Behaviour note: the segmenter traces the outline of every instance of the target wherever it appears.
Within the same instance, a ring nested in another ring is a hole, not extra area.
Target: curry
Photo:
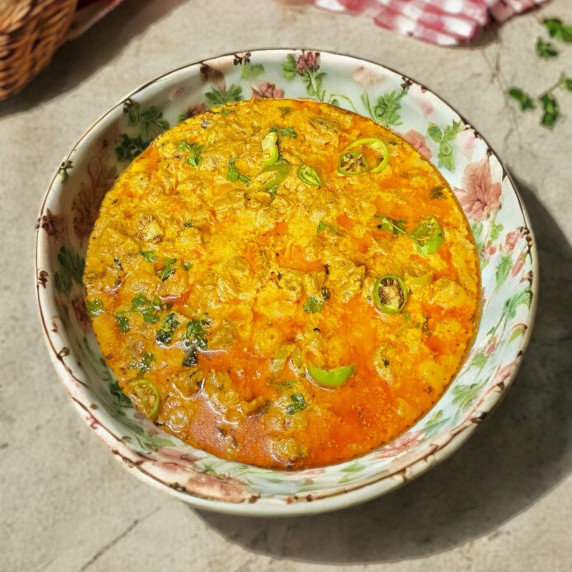
[[[103,355],[122,389],[142,414],[179,439],[226,459],[277,469],[299,469],[341,462],[369,452],[396,438],[431,409],[456,374],[472,341],[478,323],[480,290],[478,257],[467,220],[451,190],[436,168],[400,137],[368,119],[330,105],[304,100],[255,99],[223,106],[186,120],[161,135],[125,169],[105,198],[89,244],[84,279],[86,302]]]

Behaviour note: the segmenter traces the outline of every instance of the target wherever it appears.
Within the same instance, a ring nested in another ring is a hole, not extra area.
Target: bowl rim
[[[142,481],[179,499],[198,509],[236,515],[261,516],[295,516],[333,511],[342,509],[371,500],[395,489],[423,474],[430,468],[451,456],[474,432],[480,423],[472,422],[464,425],[443,444],[427,455],[406,464],[404,468],[370,479],[346,489],[341,486],[333,493],[314,499],[301,495],[290,501],[275,497],[262,499],[252,503],[244,502],[236,503],[200,496],[189,491],[181,491],[171,487],[157,477],[142,470],[123,453],[129,450],[128,446],[99,422],[95,428],[89,421],[91,414],[86,406],[79,401],[74,393],[79,390],[72,381],[74,377],[64,363],[54,345],[49,326],[52,304],[48,299],[43,299],[39,275],[44,255],[49,249],[48,239],[38,222],[36,227],[35,252],[36,303],[48,352],[57,374],[76,408],[84,419],[106,444],[121,464]],[[429,93],[460,118],[463,123],[475,131],[499,164],[509,183],[532,239],[531,257],[533,274],[530,286],[532,297],[527,317],[527,329],[523,334],[513,368],[505,380],[501,391],[492,392],[479,408],[484,416],[490,414],[501,401],[519,371],[525,351],[531,338],[538,303],[538,258],[534,233],[528,213],[513,178],[488,140],[454,107],[434,91],[410,76],[384,64],[362,57],[316,48],[281,47],[246,50],[253,55],[260,54],[280,55],[301,51],[315,51],[335,59],[355,63],[365,63],[409,80]],[[149,87],[186,70],[200,69],[200,65],[234,56],[235,51],[184,64],[150,79],[124,96],[92,122],[70,148],[64,162],[76,152],[95,130],[129,98],[135,96]],[[40,209],[39,222],[51,199],[58,176],[57,170],[44,193]]]

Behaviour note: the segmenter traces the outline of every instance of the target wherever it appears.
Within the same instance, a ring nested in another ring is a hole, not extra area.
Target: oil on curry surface
[[[479,259],[469,226],[449,186],[431,163],[398,136],[368,119],[330,105],[304,100],[254,100],[229,104],[194,117],[163,133],[128,167],[105,198],[90,241],[84,276],[88,307],[99,344],[122,389],[145,415],[169,432],[220,457],[266,467],[295,469],[336,463],[364,454],[400,435],[432,407],[457,372],[472,341],[479,318]]]

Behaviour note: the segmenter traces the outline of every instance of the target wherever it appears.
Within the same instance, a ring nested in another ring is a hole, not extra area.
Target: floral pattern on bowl
[[[116,105],[92,126],[60,165],[44,200],[37,226],[36,273],[40,315],[52,361],[83,418],[135,475],[196,507],[230,513],[265,515],[313,513],[337,509],[376,497],[415,477],[456,450],[503,395],[517,371],[530,335],[536,301],[537,257],[528,219],[514,186],[496,155],[473,128],[432,92],[408,78],[375,63],[341,55],[307,50],[264,50],[248,53],[232,54],[178,69],[147,84]],[[280,472],[222,460],[183,443],[154,426],[134,409],[117,385],[100,352],[85,307],[82,276],[88,239],[103,197],[123,168],[159,133],[183,119],[222,103],[252,97],[298,97],[315,99],[355,111],[397,132],[437,165],[453,189],[468,218],[479,249],[482,278],[482,315],[478,334],[460,372],[432,410],[405,434],[383,447],[355,460],[322,468],[290,472]]]

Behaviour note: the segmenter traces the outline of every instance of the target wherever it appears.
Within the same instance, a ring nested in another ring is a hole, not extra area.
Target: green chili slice
[[[155,384],[151,381],[145,378],[138,378],[130,382],[125,386],[124,390],[126,394],[131,400],[140,412],[142,413],[152,421],[155,421],[158,415],[160,403],[160,394]]]
[[[285,162],[278,162],[262,169],[255,179],[261,183],[259,189],[269,191],[281,184],[291,171],[291,165]]]
[[[261,143],[263,162],[265,166],[269,166],[274,165],[277,161],[279,157],[279,153],[277,141],[278,139],[278,135],[276,131],[271,131],[265,135],[262,140]]]
[[[370,137],[358,139],[349,144],[342,152],[339,157],[338,164],[338,172],[344,176],[371,173],[373,174],[381,172],[387,165],[389,161],[389,150],[387,144],[379,138]],[[374,164],[370,165],[373,157]]]
[[[323,183],[320,177],[317,172],[313,168],[306,164],[301,164],[297,171],[297,175],[300,180],[304,183],[311,186],[321,186]]]
[[[399,276],[388,274],[377,279],[373,289],[373,296],[376,306],[383,312],[392,314],[401,312],[405,305],[407,300],[407,291],[404,282]]]
[[[311,378],[320,385],[326,387],[340,387],[352,376],[355,371],[355,365],[343,366],[329,370],[325,369],[321,369],[309,362],[307,366],[307,371]]]
[[[345,176],[349,175],[362,174],[368,172],[368,167],[362,154],[358,152],[344,151],[340,156],[338,162],[338,172]]]
[[[427,255],[436,252],[443,241],[443,232],[440,225],[433,215],[429,215],[422,218],[420,222],[411,233],[409,237],[415,241],[417,249],[420,254]]]

